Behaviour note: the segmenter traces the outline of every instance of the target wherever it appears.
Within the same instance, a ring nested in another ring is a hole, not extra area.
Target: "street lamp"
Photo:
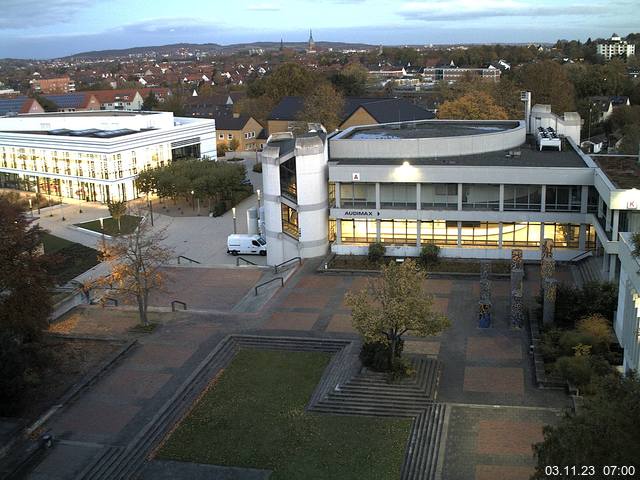
[[[103,217],[100,217],[99,220],[100,224],[100,228],[103,242],[104,240],[104,221]]]
[[[32,219],[34,215],[33,214],[32,199],[30,198],[29,197],[28,201],[31,215]]]
[[[194,190],[191,190],[192,200],[192,206],[194,212],[195,210],[194,193],[195,193]]]
[[[236,208],[234,207],[232,208],[233,224],[233,233],[236,234],[237,232],[236,212]]]
[[[258,205],[258,211],[260,208],[261,192],[261,190],[259,189],[256,190]]]

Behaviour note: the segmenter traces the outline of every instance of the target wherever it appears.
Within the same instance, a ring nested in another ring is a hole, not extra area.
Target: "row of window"
[[[418,184],[420,191],[420,209],[444,209],[457,210],[459,194],[463,210],[491,210],[498,211],[500,207],[500,184],[463,184],[460,193],[458,184]],[[503,210],[507,210],[542,211],[542,185],[509,185],[505,184]],[[391,209],[417,209],[417,184],[396,183],[379,185],[380,186],[380,208]],[[582,200],[582,186],[546,186],[545,211],[580,211]],[[340,183],[340,208],[376,208],[376,185],[372,183]],[[587,202],[589,212],[597,211],[598,195],[596,189],[590,186]],[[330,185],[331,205],[335,207],[335,185]]]
[[[244,138],[247,139],[251,139],[256,137],[256,135],[255,131],[251,131],[249,132],[245,132],[244,134]],[[226,134],[227,140],[233,140],[234,136],[231,132]],[[219,133],[218,135],[218,139],[220,140],[224,140],[225,138],[225,134],[223,133]]]
[[[503,247],[538,247],[543,238],[552,238],[557,248],[579,249],[580,225],[574,224],[554,224],[535,222],[512,222],[508,223],[440,221],[420,221],[420,244],[433,243],[440,246],[464,246],[499,247],[501,236]],[[344,220],[339,220],[341,229],[340,238],[341,243],[350,244],[366,244],[378,241],[388,245],[416,245],[418,240],[418,222],[414,220]],[[585,244],[586,249],[595,249],[595,229],[587,224]],[[335,227],[330,226],[330,231],[335,231]]]

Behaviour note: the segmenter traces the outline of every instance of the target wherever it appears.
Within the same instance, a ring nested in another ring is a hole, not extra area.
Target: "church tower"
[[[310,28],[310,33],[308,43],[307,53],[316,53],[315,42],[312,35],[312,31]]]

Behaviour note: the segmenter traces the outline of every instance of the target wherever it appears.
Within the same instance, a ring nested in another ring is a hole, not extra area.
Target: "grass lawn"
[[[97,252],[95,249],[46,233],[42,238],[45,253],[53,256],[54,260],[54,264],[49,269],[49,273],[54,276],[57,284],[64,284],[98,264]]]
[[[118,230],[118,222],[111,217],[103,218],[104,232],[105,234],[111,236],[126,235],[134,232],[140,222],[141,218],[140,216],[124,215],[120,221],[122,229]],[[101,234],[100,220],[94,220],[92,221],[86,222],[74,225],[76,226],[90,230]]]
[[[426,271],[437,273],[462,273],[479,274],[481,270],[481,262],[477,260],[441,258],[438,263],[429,267]],[[329,268],[341,269],[366,270],[380,270],[380,263],[371,262],[365,255],[337,255],[331,261]],[[491,272],[497,274],[510,273],[510,261],[505,261],[495,260],[491,262]],[[395,261],[395,258],[385,257],[384,262]]]
[[[304,408],[330,359],[328,354],[312,352],[285,352],[250,350],[241,350],[213,387],[202,397],[195,407],[164,443],[157,454],[161,458],[182,461],[273,470],[272,480],[388,479],[395,480],[399,477],[411,424],[411,419],[323,415],[305,412]]]

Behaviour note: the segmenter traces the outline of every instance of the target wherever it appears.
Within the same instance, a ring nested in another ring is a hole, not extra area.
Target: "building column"
[[[504,211],[504,184],[500,184],[499,187],[499,211],[502,212]]]
[[[463,222],[459,221],[457,223],[457,247],[461,247],[461,235],[462,223]]]
[[[616,241],[618,240],[619,218],[619,210],[613,210],[612,227],[612,241]]]
[[[420,248],[421,244],[421,220],[417,219],[416,222],[416,247]]]
[[[503,224],[501,221],[499,224],[499,235],[498,248],[501,249],[503,248]]]
[[[599,195],[598,200],[597,217],[600,218],[603,216],[603,205],[604,201],[603,200]]]
[[[462,199],[463,189],[463,185],[462,183],[458,183],[458,198],[457,196],[458,202],[457,209],[458,211],[462,211]]]
[[[616,277],[617,255],[613,254],[608,256],[610,257],[609,261],[609,265],[608,278],[609,282],[613,282],[614,281]]]
[[[607,208],[606,216],[605,221],[605,229],[607,232],[611,231],[612,223],[612,212],[610,208]]]
[[[420,183],[416,183],[416,210],[420,210],[421,208],[421,185]]]
[[[582,186],[581,195],[581,208],[580,213],[585,214],[588,212],[588,196],[589,188],[586,184]]]
[[[335,204],[336,208],[341,208],[341,191],[340,182],[336,182],[334,183],[335,187]]]
[[[334,242],[336,244],[341,244],[341,219],[338,218],[335,220],[336,224],[336,238]]]
[[[381,206],[380,189],[380,183],[376,183],[375,186],[376,207],[377,210],[380,210]]]
[[[546,185],[542,185],[541,188],[541,212],[545,212],[546,210]]]
[[[380,243],[381,239],[381,221],[380,219],[376,219],[376,242],[379,243]]]
[[[586,236],[587,228],[586,224],[580,224],[579,235],[579,250],[583,251],[586,250]]]

